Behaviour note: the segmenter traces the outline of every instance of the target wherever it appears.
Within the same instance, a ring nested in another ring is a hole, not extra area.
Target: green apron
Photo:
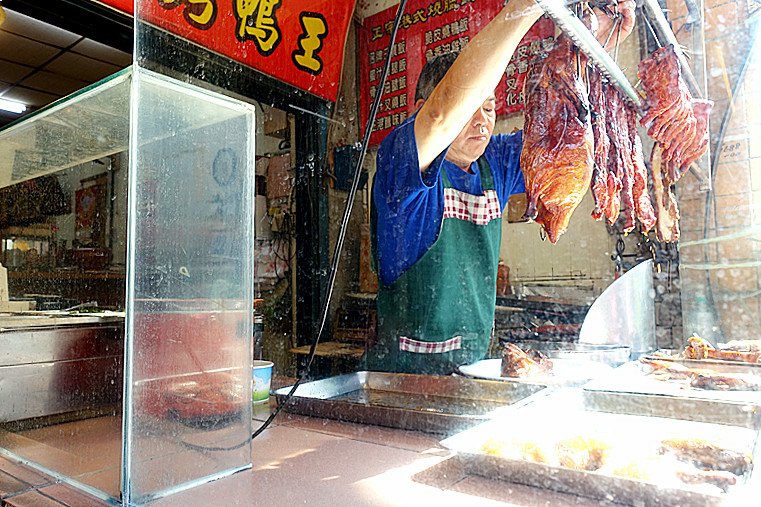
[[[377,344],[366,353],[365,366],[367,370],[427,374],[450,374],[459,366],[483,359],[487,352],[494,321],[497,270],[502,229],[501,210],[488,163],[483,156],[478,161],[483,192],[482,196],[473,196],[454,190],[445,170],[442,170],[445,196],[445,210],[438,238],[422,258],[406,271],[390,286],[380,285],[377,296],[378,323]]]

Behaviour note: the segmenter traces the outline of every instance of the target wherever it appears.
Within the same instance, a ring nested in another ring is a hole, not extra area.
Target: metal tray
[[[522,378],[505,377],[501,376],[501,359],[485,359],[472,364],[458,367],[456,374],[471,378],[512,382],[525,382],[546,385],[561,385],[570,386],[581,385],[593,378],[609,374],[612,370],[610,366],[604,363],[575,358],[571,359],[565,358],[552,358],[553,367],[551,372]]]
[[[761,392],[749,391],[716,391],[693,388],[674,382],[654,379],[645,374],[637,362],[632,362],[617,368],[612,375],[591,381],[583,386],[584,405],[593,410],[616,413],[684,419],[694,421],[738,426],[755,429],[761,429]],[[714,370],[721,373],[731,372],[761,374],[761,370],[735,364],[730,366],[722,365],[715,365]]]
[[[516,409],[503,419],[490,421],[464,431],[441,442],[444,447],[456,451],[466,473],[592,498],[630,505],[692,505],[709,506],[720,505],[756,494],[760,482],[752,470],[740,477],[738,484],[725,493],[712,489],[696,489],[691,486],[671,483],[657,484],[652,482],[609,475],[600,471],[588,471],[566,468],[554,463],[541,463],[514,457],[517,448],[508,443],[503,449],[505,457],[486,453],[483,448],[494,435],[503,436],[507,442],[549,440],[550,444],[566,436],[580,434],[615,442],[632,451],[631,457],[648,455],[660,439],[676,436],[720,435],[736,443],[737,447],[752,454],[754,463],[760,458],[757,432],[744,428],[723,426],[689,421],[596,412],[583,407],[580,390],[567,388],[557,390],[533,403],[526,404]],[[740,501],[737,505],[752,505]]]
[[[547,386],[536,384],[480,380],[451,376],[433,376],[362,371],[307,383],[300,385],[284,410],[295,413],[327,418],[442,434],[458,431],[489,419],[501,409],[512,406],[543,390]],[[275,391],[278,402],[282,402],[291,387],[285,387]]]
[[[689,367],[701,368],[728,367],[745,367],[759,370],[761,367],[761,362],[753,363],[746,362],[714,359],[688,359],[678,356],[684,351],[671,349],[663,349],[658,351],[663,355],[645,355],[644,359],[673,361]],[[718,371],[730,372],[734,370],[720,370]]]
[[[631,346],[616,344],[594,344],[575,342],[555,342],[535,340],[522,340],[514,343],[522,347],[529,347],[543,352],[551,358],[582,360],[602,363],[613,366],[617,366],[629,361],[631,350]]]

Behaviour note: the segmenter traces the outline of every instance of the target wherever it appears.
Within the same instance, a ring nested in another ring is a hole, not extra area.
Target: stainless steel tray
[[[453,376],[435,376],[369,372],[364,371],[301,384],[284,410],[295,413],[327,418],[442,434],[460,430],[489,419],[495,412],[518,403],[543,390],[546,386],[537,384],[479,380]],[[282,402],[291,387],[285,387],[275,391],[278,402]]]
[[[584,405],[593,410],[616,413],[684,419],[701,422],[740,426],[755,429],[761,429],[761,392],[749,391],[716,391],[693,388],[676,382],[653,379],[644,373],[638,362],[632,362],[617,368],[612,375],[594,380],[583,386]],[[735,372],[761,374],[761,369],[734,364],[732,365],[715,365],[711,369],[720,373]]]
[[[645,359],[672,361],[682,364],[691,368],[707,368],[712,369],[718,367],[728,367],[728,370],[718,370],[728,372],[735,371],[730,368],[742,368],[736,372],[751,370],[761,370],[761,362],[752,363],[740,361],[735,361],[715,359],[687,359],[679,356],[682,352],[681,350],[663,349],[658,351],[664,354],[656,355],[644,355]]]
[[[552,358],[552,371],[521,378],[501,377],[501,359],[485,359],[469,365],[460,366],[455,373],[466,377],[487,380],[514,382],[525,382],[550,386],[575,386],[584,384],[591,379],[609,374],[613,369],[605,363],[591,361],[578,358]]]
[[[671,482],[656,483],[610,475],[605,468],[593,472],[562,467],[555,462],[542,463],[516,457],[524,448],[520,442],[547,442],[547,447],[563,438],[579,434],[608,441],[623,446],[625,459],[636,460],[648,455],[660,439],[678,436],[720,436],[732,441],[740,449],[753,455],[754,462],[759,459],[757,432],[746,428],[725,426],[680,420],[604,413],[590,410],[582,405],[580,389],[558,389],[548,395],[515,409],[504,419],[490,421],[464,431],[440,442],[447,448],[456,451],[466,473],[628,505],[688,505],[703,506],[724,505],[728,502],[757,495],[759,480],[752,470],[739,478],[739,483],[725,493],[713,488],[700,489]],[[505,443],[497,446],[494,442],[495,434],[497,439],[503,438]],[[748,505],[755,504],[741,502],[736,505]],[[495,456],[494,449],[500,450]]]

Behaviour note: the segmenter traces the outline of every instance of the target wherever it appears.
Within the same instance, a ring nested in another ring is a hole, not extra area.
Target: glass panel
[[[254,116],[252,107],[139,68],[132,97],[133,125],[129,213],[131,238],[128,254],[127,345],[124,495],[127,502],[140,502],[250,466],[253,255]]]
[[[128,143],[130,68],[38,111],[0,131],[0,238],[3,246],[0,261],[7,270],[8,293],[0,297],[0,449],[107,499],[120,497],[124,332],[124,270],[126,243],[126,148]]]
[[[709,90],[715,103],[711,116],[711,148],[717,151],[712,154],[711,192],[707,192],[688,179],[678,188],[684,233],[680,245],[682,289],[681,300],[686,335],[696,333],[715,343],[724,343],[758,339],[759,330],[758,315],[761,308],[761,293],[758,274],[761,267],[761,252],[759,238],[761,231],[761,155],[757,141],[761,128],[761,26],[757,9],[753,20],[719,40],[713,30],[707,29],[708,36],[713,38],[708,60]]]
[[[128,92],[131,69],[126,69],[24,118],[22,122],[10,125],[0,131],[0,188],[67,168],[125,150],[128,138],[129,120]]]

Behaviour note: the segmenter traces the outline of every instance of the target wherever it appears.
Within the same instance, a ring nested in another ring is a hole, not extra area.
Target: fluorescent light
[[[0,110],[8,111],[14,113],[23,113],[27,109],[26,105],[21,103],[0,98]]]

